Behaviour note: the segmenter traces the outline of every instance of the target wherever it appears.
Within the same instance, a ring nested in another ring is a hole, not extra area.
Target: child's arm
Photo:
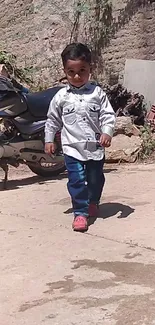
[[[62,126],[62,112],[60,104],[59,96],[57,93],[52,100],[50,104],[47,116],[47,120],[45,126],[45,152],[51,154],[49,153],[54,153],[55,149],[54,139],[55,137],[56,132],[61,130]]]
[[[112,137],[114,132],[115,123],[116,117],[115,118],[115,113],[104,91],[100,88],[99,89],[99,95],[101,108],[100,111],[100,118],[99,116],[101,131],[102,129],[102,134],[100,140],[101,145],[105,146],[106,147],[110,146]]]

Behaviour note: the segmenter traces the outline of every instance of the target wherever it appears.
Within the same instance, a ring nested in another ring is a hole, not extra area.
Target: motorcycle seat
[[[24,94],[24,97],[27,103],[28,109],[31,115],[38,118],[47,118],[47,113],[49,108],[50,102],[55,95],[62,87],[63,86],[59,86],[51,88],[38,92],[34,93],[30,93]]]

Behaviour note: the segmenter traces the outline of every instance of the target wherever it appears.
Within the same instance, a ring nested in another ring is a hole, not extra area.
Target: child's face
[[[83,60],[78,59],[76,60],[67,60],[66,64],[64,68],[64,71],[66,75],[68,82],[75,87],[79,88],[88,82],[90,74],[91,67],[90,64]]]

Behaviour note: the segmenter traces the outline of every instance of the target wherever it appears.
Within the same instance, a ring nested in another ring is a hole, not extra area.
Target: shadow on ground
[[[28,185],[36,184],[37,183],[40,185],[45,184],[47,180],[48,181],[50,180],[54,182],[56,180],[61,180],[65,178],[67,178],[67,172],[65,172],[57,176],[49,177],[43,177],[35,175],[33,177],[33,175],[29,177],[20,179],[16,179],[10,180],[8,178],[7,186],[6,190],[11,190],[18,189],[21,187]],[[104,172],[105,174],[108,173],[117,171],[117,169],[115,168],[105,168]],[[3,187],[3,179],[0,183],[0,190],[4,190]]]
[[[38,183],[40,185],[44,184],[49,180],[53,182],[57,180],[61,180],[67,177],[67,175],[68,174],[64,173],[57,176],[49,177],[44,177],[38,176],[36,175],[21,179],[8,180],[7,185],[6,191],[7,190],[21,189],[19,188],[27,185],[30,185]],[[4,190],[3,187],[3,180],[0,184],[0,190]]]
[[[116,168],[105,168],[104,170],[104,174],[110,173],[113,172],[117,172],[118,169]]]
[[[98,218],[90,218],[89,221],[89,225],[91,225],[95,223],[97,219],[105,219],[118,215],[117,218],[121,219],[122,218],[126,218],[128,217],[136,210],[128,205],[126,205],[121,203],[113,202],[108,202],[110,203],[105,203],[100,205],[100,209]]]
[[[100,205],[100,209],[99,218],[103,218],[104,219],[117,215],[119,212],[118,218],[126,218],[136,210],[128,205],[126,205],[121,203],[113,202],[108,202],[110,203],[105,203]]]
[[[119,218],[126,218],[128,217],[136,210],[128,205],[126,205],[121,203],[115,202],[108,202],[110,203],[105,203],[100,205],[99,214],[100,215],[96,218],[89,218],[89,225],[94,224],[97,219],[106,219],[118,215],[116,214],[120,214],[116,217]],[[64,214],[68,214],[73,213],[73,209],[71,208],[67,209],[69,210],[64,211]]]

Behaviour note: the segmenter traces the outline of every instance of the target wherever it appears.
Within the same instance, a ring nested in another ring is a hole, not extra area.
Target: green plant
[[[33,82],[32,74],[33,70],[33,67],[18,68],[16,64],[16,56],[5,51],[0,51],[0,64],[5,64],[6,67],[9,73],[12,77],[17,78],[20,82],[24,82],[29,85],[31,85]]]
[[[140,159],[145,159],[151,155],[155,150],[155,139],[154,135],[150,126],[146,124],[141,130],[142,145],[142,149],[140,155]]]
[[[107,0],[95,0],[94,3],[94,8],[92,12],[92,14],[91,23],[89,27],[90,47],[92,48],[93,60],[95,69],[94,70],[94,75],[95,79],[97,79],[99,74],[102,72],[103,67],[102,54],[102,50],[108,45],[112,35],[113,29],[113,20],[112,5],[111,1]]]
[[[83,20],[83,27],[84,27],[82,31],[83,33],[82,37],[92,50],[93,59],[94,65],[94,73],[96,78],[102,67],[102,50],[108,43],[112,34],[113,30],[113,26],[112,3],[108,0],[80,0],[74,2],[74,20],[73,27],[71,31],[70,42],[74,41],[78,41],[79,37],[79,31],[81,27],[81,23]]]
[[[114,1],[110,0],[74,0],[74,18],[73,27],[71,30],[71,34],[70,41],[77,41],[82,39],[85,43],[89,45],[92,51],[94,64],[93,77],[98,80],[102,75],[104,65],[103,58],[103,53],[104,49],[108,46],[111,40],[121,28],[125,25],[129,23],[132,18],[139,10],[145,6],[151,6],[155,1],[155,0],[126,0],[125,5],[123,9],[118,10],[117,17],[113,14],[113,6],[115,6]]]
[[[88,17],[90,9],[89,5],[86,0],[78,1],[75,0],[74,5],[73,11],[74,15],[74,19],[73,24],[71,31],[70,39],[70,43],[74,41],[78,41],[79,33],[80,21],[80,17],[81,19],[82,14],[86,15],[86,17]]]

